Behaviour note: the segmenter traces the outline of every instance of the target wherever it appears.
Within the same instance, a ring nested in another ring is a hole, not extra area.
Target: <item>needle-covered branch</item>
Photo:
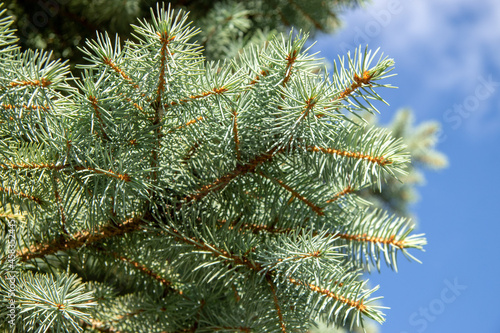
[[[388,131],[353,122],[349,115],[365,108],[375,113],[371,100],[384,100],[378,95],[380,88],[387,87],[393,61],[359,49],[329,73],[317,71],[319,63],[306,47],[307,33],[278,35],[262,46],[242,50],[234,60],[207,62],[196,39],[200,31],[192,26],[184,12],[159,4],[149,20],[140,20],[131,39],[113,43],[106,33],[82,47],[86,60],[81,77],[70,84],[69,67],[44,52],[22,51],[14,46],[9,20],[0,19],[0,220],[7,226],[0,229],[0,236],[14,242],[0,244],[0,271],[9,270],[9,252],[17,254],[23,292],[17,296],[20,329],[26,331],[32,327],[53,331],[150,332],[304,332],[319,318],[340,326],[362,325],[364,317],[383,322],[383,316],[359,272],[370,262],[378,266],[382,260],[396,269],[397,251],[412,259],[411,249],[421,250],[426,239],[412,233],[412,224],[368,207],[357,194],[365,188],[374,188],[405,173],[409,157],[401,140],[394,139]],[[247,29],[249,11],[237,16],[243,6],[235,5],[222,15],[221,26],[234,24],[235,31]],[[294,0],[289,2],[298,19],[322,29],[325,23],[313,10]],[[223,36],[217,27],[200,35],[201,44]],[[1,276],[2,293],[8,293],[9,281]],[[16,235],[6,234],[15,225]]]

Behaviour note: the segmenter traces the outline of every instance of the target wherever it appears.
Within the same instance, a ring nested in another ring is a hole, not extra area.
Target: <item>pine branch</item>
[[[146,223],[152,219],[151,215],[146,214],[143,216],[137,216],[129,219],[116,226],[112,225],[107,225],[100,228],[94,232],[90,231],[81,231],[74,234],[67,238],[56,239],[45,244],[36,245],[18,252],[17,255],[20,261],[25,261],[37,258],[41,258],[45,256],[57,253],[59,251],[63,251],[80,248],[80,247],[103,241],[113,237],[118,237],[128,233],[140,230]]]
[[[32,305],[36,316],[23,309],[22,317],[51,330],[86,328],[105,332],[164,332],[225,331],[286,332],[307,330],[311,321],[324,315],[329,324],[360,325],[365,317],[384,321],[359,272],[371,262],[378,266],[382,260],[395,269],[398,250],[412,259],[409,248],[421,249],[426,240],[420,235],[412,235],[412,224],[364,207],[358,191],[403,174],[409,158],[402,143],[386,131],[354,123],[346,115],[364,109],[375,111],[372,100],[384,101],[375,90],[389,85],[380,83],[392,70],[392,60],[359,50],[335,67],[333,75],[318,73],[315,56],[307,54],[306,35],[276,37],[261,48],[248,48],[229,62],[206,63],[199,45],[193,42],[198,30],[190,26],[185,15],[159,5],[149,21],[143,19],[134,28],[134,39],[113,43],[107,35],[100,35],[83,50],[89,62],[76,86],[68,85],[68,67],[42,52],[21,52],[13,46],[1,52],[0,104],[3,111],[0,127],[0,164],[2,200],[14,207],[0,211],[6,218],[19,210],[28,223],[18,225],[21,244],[16,248],[21,270],[37,269],[42,279],[53,279],[63,271],[80,275],[94,294],[97,308],[89,311],[90,295],[80,287],[73,296],[61,296],[44,318],[43,305]],[[245,33],[253,14],[243,5],[215,5],[228,11],[211,14],[228,27],[211,29],[201,37],[226,42],[232,34]],[[52,328],[44,324],[62,312],[65,299],[87,300],[73,303],[85,310],[69,318],[58,319]],[[315,16],[295,0],[290,7],[296,18],[323,25],[324,16]],[[39,292],[48,300],[52,284],[44,283]],[[8,25],[0,19],[0,39],[8,35]],[[35,290],[36,280],[28,281],[25,288]],[[6,266],[6,252],[1,248],[2,268]],[[25,297],[32,303],[34,295]]]

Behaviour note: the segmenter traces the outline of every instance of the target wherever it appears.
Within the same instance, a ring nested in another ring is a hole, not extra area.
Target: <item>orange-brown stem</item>
[[[62,199],[60,196],[57,185],[58,179],[54,176],[53,182],[54,190],[54,194],[61,218],[61,226],[62,230],[66,235],[69,234],[66,228],[66,217],[62,203]]]
[[[190,148],[182,159],[182,163],[187,163],[192,157],[194,155],[201,144],[201,141],[198,141],[191,147]]]
[[[362,300],[356,301],[349,299],[343,296],[337,294],[325,288],[322,288],[311,283],[305,283],[300,280],[289,277],[289,281],[292,283],[301,286],[305,286],[313,291],[334,299],[349,306],[357,309],[362,312],[366,313],[367,309]]]
[[[166,67],[167,49],[168,45],[176,36],[169,36],[165,31],[163,34],[157,33],[160,38],[161,43],[160,56],[159,83],[158,81],[157,96],[156,101],[159,105],[161,102],[161,94],[163,93],[165,86],[165,73]]]
[[[153,271],[144,265],[136,261],[130,259],[115,252],[109,252],[99,247],[95,247],[99,250],[109,253],[114,257],[119,260],[125,262],[129,264],[144,274],[149,276],[159,282],[170,291],[178,294],[183,296],[183,292],[174,288],[171,281],[169,281]]]
[[[202,118],[204,117],[200,116],[187,122],[183,125],[181,125],[176,128],[169,131],[170,134],[176,130],[178,130],[184,128],[193,124],[204,119]]]
[[[361,87],[363,85],[369,85],[371,80],[373,76],[373,73],[368,72],[370,71],[365,71],[362,75],[361,77],[356,74],[354,74],[354,82],[348,87],[343,91],[342,91],[336,99],[342,99],[348,96],[357,89]]]
[[[89,102],[90,101],[97,119],[98,119],[99,125],[101,129],[102,135],[105,140],[109,141],[110,139],[105,130],[106,127],[102,119],[101,114],[99,110],[98,101],[96,97],[91,95],[88,98]]]
[[[367,160],[370,162],[378,164],[382,166],[393,163],[387,159],[382,156],[374,156],[368,155],[358,152],[352,152],[340,150],[332,148],[327,148],[315,146],[306,146],[306,150],[313,152],[322,152],[328,154],[335,154],[340,156]]]
[[[283,86],[287,86],[286,85],[290,79],[292,71],[292,68],[297,58],[297,50],[294,50],[291,54],[287,55],[286,60],[287,60],[287,64],[285,72],[285,77],[282,84]]]
[[[264,77],[268,75],[268,72],[264,70],[263,69],[260,73],[260,77],[259,75],[256,75],[254,79],[249,83],[249,85],[253,85],[257,83],[260,79],[261,76]]]
[[[119,68],[119,66],[115,64],[112,60],[106,57],[104,57],[103,60],[104,64],[108,65],[109,66],[124,79],[135,88],[139,88],[138,84],[134,83],[132,79],[127,75],[126,74],[123,70]]]
[[[207,244],[201,240],[197,239],[193,237],[189,237],[183,236],[180,232],[173,228],[169,228],[169,230],[174,236],[178,240],[196,247],[199,249],[206,251],[210,253],[215,257],[221,257],[226,261],[233,264],[245,266],[250,269],[257,272],[262,270],[262,266],[259,264],[252,261],[245,256],[239,256],[235,254],[229,252],[223,249],[218,248],[210,244]]]
[[[17,81],[13,81],[8,84],[8,87],[15,88],[13,87],[26,86],[34,86],[47,87],[53,83],[51,81],[44,78],[43,78],[40,80],[27,81],[23,80]]]
[[[341,198],[341,197],[346,195],[355,191],[354,187],[348,186],[341,191],[335,194],[333,198],[326,201],[326,203],[331,203]]]
[[[34,163],[29,164],[25,163],[13,164],[15,163],[6,162],[6,164],[0,164],[0,168],[3,169],[11,169],[15,170],[20,169],[41,169],[60,170],[68,167],[70,165],[59,165],[42,163],[38,164]]]
[[[233,132],[235,144],[236,156],[239,161],[241,159],[241,155],[239,147],[239,139],[238,135],[237,118],[237,114],[236,110],[232,110],[234,111],[232,112],[234,121],[233,126]]]
[[[27,194],[23,192],[17,191],[11,188],[5,188],[0,186],[0,192],[4,192],[10,195],[14,195],[31,200],[39,204],[43,203],[42,202],[42,200],[40,198]]]
[[[273,178],[271,178],[267,176],[260,172],[259,175],[272,181],[277,183],[286,190],[292,194],[292,196],[300,200],[310,207],[317,215],[322,216],[324,215],[323,209],[320,207],[316,205],[289,186],[284,183],[283,181]]]
[[[396,241],[395,237],[397,236],[393,235],[392,235],[388,238],[371,236],[366,234],[367,233],[361,234],[349,234],[343,233],[345,234],[336,234],[339,238],[351,241],[362,242],[367,242],[393,245],[399,248],[405,248],[405,244],[404,240]]]
[[[268,274],[266,274],[266,280],[268,283],[270,287],[273,298],[274,303],[278,316],[280,326],[282,333],[286,333],[286,329],[285,324],[283,318],[281,307],[280,308],[278,297],[277,299],[276,291],[272,277]]]
[[[196,95],[192,95],[185,99],[181,99],[177,101],[173,101],[168,104],[165,104],[164,107],[167,108],[178,105],[187,103],[190,101],[206,97],[212,95],[219,95],[229,90],[223,86],[219,88],[213,88],[213,90],[209,91],[203,92],[200,94]]]
[[[90,167],[76,166],[73,168],[78,171],[84,170],[88,171],[92,171],[96,173],[102,174],[107,176],[119,179],[124,181],[127,182],[131,181],[131,177],[127,174],[121,174],[114,172],[110,169],[107,171],[105,171]]]
[[[203,198],[210,193],[216,191],[222,190],[226,186],[234,179],[238,177],[254,171],[261,164],[271,160],[277,151],[277,148],[272,148],[267,152],[260,155],[256,157],[251,160],[246,164],[242,165],[238,165],[234,170],[227,174],[216,180],[212,183],[204,186],[197,191],[197,193],[188,196],[184,199],[186,203],[192,201],[199,200]]]
[[[28,106],[25,104],[21,105],[3,104],[2,103],[2,108],[6,110],[12,110],[21,108],[29,111],[36,110],[40,110],[47,111],[49,110],[49,106],[47,105],[43,106],[35,105]]]
[[[396,246],[400,248],[404,248],[407,246],[403,240],[397,241],[394,234],[387,238],[371,236],[365,233],[363,234],[332,233],[325,233],[323,237],[329,237],[336,236],[339,238],[351,241],[364,242],[369,242],[385,244],[390,244]],[[239,231],[249,230],[253,233],[265,232],[274,234],[289,233],[296,229],[290,228],[277,228],[273,226],[262,225],[254,224],[241,224]],[[235,222],[228,228],[232,230],[237,223]],[[313,231],[312,235],[314,236],[318,235],[318,231]],[[221,225],[225,224],[227,221],[220,221]]]
[[[104,226],[99,228],[94,232],[88,231],[81,231],[74,234],[67,238],[59,238],[49,242],[32,246],[31,248],[27,248],[17,253],[18,257],[20,261],[25,261],[36,258],[39,258],[62,251],[79,248],[79,247],[102,241],[106,239],[119,236],[142,229],[142,226],[148,221],[152,221],[152,216],[148,214],[144,216],[138,216],[128,219],[116,227],[111,225]]]

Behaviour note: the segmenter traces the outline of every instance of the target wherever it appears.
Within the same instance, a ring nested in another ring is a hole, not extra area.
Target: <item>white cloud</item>
[[[344,29],[329,39],[334,41],[342,49],[349,45],[355,46],[367,42],[372,47],[381,46],[383,51],[396,59],[397,71],[405,72],[413,80],[419,81],[417,95],[425,97],[417,106],[409,105],[415,108],[421,107],[420,113],[443,121],[443,112],[455,103],[462,103],[466,97],[474,93],[474,89],[479,85],[478,76],[486,77],[491,75],[495,81],[500,81],[500,0],[484,0],[480,2],[473,0],[374,0],[372,4],[345,15]],[[500,121],[491,114],[499,114],[500,94],[496,94],[486,101],[481,101],[476,112],[468,118],[463,120],[463,126],[469,134],[482,134],[500,130]],[[482,127],[489,129],[483,132]]]

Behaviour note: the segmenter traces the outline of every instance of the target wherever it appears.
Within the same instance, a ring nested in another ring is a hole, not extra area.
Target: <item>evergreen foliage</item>
[[[361,0],[257,0],[246,1],[236,0],[171,0],[172,8],[180,9],[190,12],[190,18],[201,30],[197,38],[204,47],[204,54],[210,60],[232,58],[243,46],[256,41],[263,42],[275,32],[286,32],[291,26],[310,32],[318,31],[331,32],[340,25],[338,15],[344,10],[365,3]],[[36,2],[29,0],[7,0],[7,7],[12,15],[18,18],[14,24],[20,33],[20,43],[23,48],[46,48],[54,51],[56,58],[62,57],[70,60],[70,65],[81,63],[81,53],[76,48],[86,39],[95,38],[95,31],[108,32],[112,38],[117,32],[124,41],[131,36],[130,24],[135,24],[138,17],[147,16],[150,7],[155,4],[156,0],[44,0]]]
[[[428,121],[414,126],[414,117],[411,110],[407,109],[402,109],[395,114],[392,121],[387,127],[393,136],[402,139],[411,155],[412,160],[407,169],[408,173],[400,177],[400,180],[393,179],[389,179],[383,184],[382,191],[374,191],[368,188],[361,191],[359,194],[377,207],[393,212],[397,215],[402,216],[411,217],[414,222],[417,218],[410,212],[409,205],[417,201],[419,196],[415,188],[416,185],[421,185],[425,183],[425,178],[422,170],[427,169],[438,170],[448,167],[448,162],[447,157],[442,153],[435,149],[439,139],[439,134],[442,126],[436,121]],[[379,126],[377,119],[373,114],[366,114],[363,119],[373,126]]]
[[[203,47],[203,54],[209,60],[227,59],[236,57],[243,48],[253,44],[262,45],[279,32],[288,32],[291,27],[304,30],[313,34],[318,31],[330,33],[340,26],[338,15],[347,9],[362,5],[366,2],[359,0],[338,0],[318,1],[292,0],[252,1],[230,0],[219,1],[193,0],[172,0],[171,4],[173,8],[188,10],[194,25],[200,28],[200,33],[194,37]],[[95,38],[96,31],[107,31],[113,41],[116,32],[124,39],[131,38],[132,31],[131,24],[136,22],[138,17],[145,16],[156,0],[41,0],[36,3],[26,0],[8,0],[7,5],[8,12],[15,16],[14,27],[18,29],[22,49],[31,48],[51,49],[54,58],[67,58],[73,73],[79,75],[79,69],[74,66],[84,62],[83,55],[77,48],[84,40]],[[440,126],[436,123],[426,123],[414,128],[411,114],[402,110],[401,116],[394,116],[394,122],[389,127],[395,137],[402,137],[413,159],[413,163],[408,167],[408,175],[402,176],[401,180],[388,180],[384,185],[384,191],[365,189],[359,195],[380,207],[400,215],[415,218],[410,212],[409,207],[417,198],[415,186],[424,183],[423,169],[438,169],[446,166],[446,158],[434,149],[437,142],[437,132]],[[364,118],[372,124],[377,125],[375,117],[365,113]]]
[[[72,79],[68,66],[43,51],[19,51],[8,19],[0,19],[0,145],[0,218],[3,224],[1,254],[3,328],[9,328],[8,303],[14,296],[17,330],[29,332],[101,331],[106,332],[284,332],[307,331],[318,318],[340,326],[362,326],[364,317],[384,321],[377,300],[360,275],[369,265],[397,268],[397,252],[413,259],[410,249],[422,249],[426,238],[412,233],[413,223],[370,206],[357,194],[364,188],[382,188],[386,181],[404,175],[410,158],[401,139],[396,139],[386,130],[351,121],[350,116],[372,108],[372,101],[383,101],[377,92],[391,75],[393,61],[361,48],[335,66],[333,75],[318,70],[319,63],[304,46],[307,36],[301,33],[278,36],[260,48],[249,46],[237,58],[222,62],[205,62],[202,47],[193,41],[199,30],[191,26],[185,13],[159,6],[150,21],[143,20],[134,27],[134,38],[123,45],[102,34],[83,49],[87,61],[81,78]],[[18,263],[13,267],[8,254],[14,236]]]

